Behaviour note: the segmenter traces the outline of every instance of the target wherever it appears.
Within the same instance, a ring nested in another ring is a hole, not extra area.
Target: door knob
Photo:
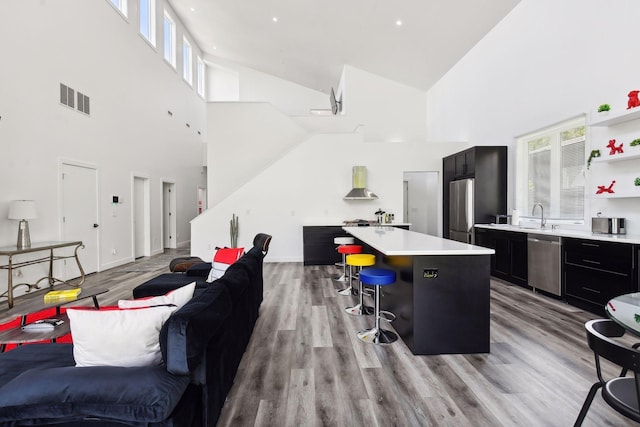
[[[98,224],[94,223],[93,226],[93,228],[97,228],[100,226]]]

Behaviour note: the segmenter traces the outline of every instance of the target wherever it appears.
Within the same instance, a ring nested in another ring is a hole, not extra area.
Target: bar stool
[[[340,252],[338,248],[342,245],[349,245],[354,244],[354,237],[335,237],[334,240],[334,244],[338,245],[336,249]],[[343,252],[342,258],[342,262],[335,263],[336,267],[342,267],[343,271],[342,275],[334,279],[335,281],[346,282],[346,270],[345,255]]]
[[[389,344],[395,342],[398,338],[397,334],[391,331],[380,328],[380,319],[391,321],[395,319],[395,315],[387,311],[380,311],[380,287],[392,284],[396,279],[396,273],[392,270],[377,268],[365,268],[360,271],[360,282],[369,285],[374,286],[375,312],[375,327],[367,330],[362,331],[357,333],[357,337],[363,342],[377,344]],[[390,317],[385,319],[380,315],[383,313]]]
[[[375,255],[369,254],[355,254],[346,256],[346,262],[352,272],[351,267],[358,267],[358,271],[362,271],[362,267],[367,267],[375,265]],[[364,305],[364,294],[363,283],[360,279],[358,292],[359,298],[359,303],[354,306],[345,308],[345,310],[348,314],[357,316],[373,314],[373,308],[369,306]]]
[[[342,245],[338,247],[338,252],[342,254],[345,261],[345,275],[346,273],[347,266],[349,267],[348,282],[348,286],[338,291],[338,294],[343,295],[351,295],[355,293],[352,287],[352,279],[353,281],[352,269],[346,261],[347,257],[354,254],[360,254],[362,251],[362,246],[358,245]]]

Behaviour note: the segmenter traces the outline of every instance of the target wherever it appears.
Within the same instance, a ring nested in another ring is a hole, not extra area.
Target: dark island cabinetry
[[[604,306],[612,298],[623,294],[638,291],[637,246],[630,244],[571,238],[563,238],[563,278],[567,302],[600,314],[604,314]]]

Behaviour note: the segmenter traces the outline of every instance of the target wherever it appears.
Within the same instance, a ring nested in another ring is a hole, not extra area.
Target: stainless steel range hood
[[[353,166],[352,171],[352,183],[353,187],[349,193],[343,197],[344,200],[372,200],[379,199],[377,195],[366,188],[366,180],[367,174],[365,166]]]

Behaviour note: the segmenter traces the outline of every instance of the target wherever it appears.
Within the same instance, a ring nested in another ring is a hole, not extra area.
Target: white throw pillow
[[[223,276],[225,272],[230,265],[231,264],[227,264],[218,262],[213,262],[212,267],[210,271],[207,279],[206,282],[211,283],[216,280]]]
[[[118,307],[122,309],[127,308],[149,307],[159,305],[175,305],[179,309],[187,303],[193,296],[196,284],[195,280],[194,282],[174,290],[170,291],[164,295],[130,300],[118,300]]]
[[[67,309],[74,346],[73,351],[76,367],[101,366],[115,366],[128,367],[157,365],[163,362],[159,342],[159,333],[164,323],[178,307],[172,306],[155,306],[151,307],[121,310],[115,309],[100,310],[84,309]]]

